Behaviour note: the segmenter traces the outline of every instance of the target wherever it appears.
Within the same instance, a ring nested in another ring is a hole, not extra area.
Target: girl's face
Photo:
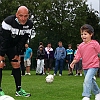
[[[81,33],[81,37],[83,41],[83,42],[87,43],[91,41],[91,38],[93,34],[89,34],[88,32],[84,31],[82,32]]]

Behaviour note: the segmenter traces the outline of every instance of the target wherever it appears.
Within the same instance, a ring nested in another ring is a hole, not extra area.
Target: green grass
[[[68,71],[63,71],[63,76],[59,77],[61,76],[55,76],[54,79],[53,83],[46,83],[45,81],[45,77],[47,76],[43,75],[41,76],[35,75],[35,71],[31,71],[32,76],[22,76],[22,88],[26,90],[26,91],[31,93],[32,96],[27,98],[28,97],[16,97],[15,94],[15,86],[14,79],[11,75],[10,77],[11,71],[4,70],[3,73],[2,86],[3,90],[7,96],[8,95],[9,95],[15,98],[15,100],[82,100],[82,95],[81,97],[82,91],[82,86],[84,78],[84,76],[80,77],[81,76],[74,77],[76,76],[68,76]],[[99,85],[100,87],[100,78],[97,78],[97,82]],[[92,95],[91,100],[94,100],[94,95]],[[51,71],[51,74],[53,74],[53,71]]]

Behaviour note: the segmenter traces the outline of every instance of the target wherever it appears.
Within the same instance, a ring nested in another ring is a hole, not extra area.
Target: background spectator
[[[75,76],[79,76],[77,75],[82,76],[82,58],[75,64],[76,74]],[[75,50],[74,55],[75,57],[77,50]],[[77,49],[78,49],[79,44],[77,44]]]
[[[38,50],[37,51],[37,59],[36,57],[37,62],[36,75],[40,74],[39,75],[45,74],[43,72],[44,66],[44,62],[45,54],[44,47],[41,45],[40,45]]]
[[[62,76],[62,72],[65,56],[66,58],[66,51],[64,47],[63,46],[61,41],[59,41],[58,44],[59,47],[57,47],[54,54],[55,62],[54,77],[57,73],[58,69],[58,67],[60,67],[59,70],[59,76]]]
[[[31,75],[30,72],[31,61],[32,53],[33,55],[32,51],[31,47],[30,49],[28,43],[26,43],[25,46],[26,51],[24,53],[24,64],[26,68],[26,72],[25,75]]]
[[[73,70],[70,66],[71,62],[73,61],[74,53],[73,48],[72,50],[72,45],[70,43],[68,46],[68,49],[66,49],[66,61],[68,65],[69,72],[68,75],[73,75]]]
[[[48,75],[52,66],[52,64],[54,57],[54,52],[52,46],[51,48],[51,43],[48,43],[47,47],[45,47],[45,74],[47,69],[48,73],[47,73]]]

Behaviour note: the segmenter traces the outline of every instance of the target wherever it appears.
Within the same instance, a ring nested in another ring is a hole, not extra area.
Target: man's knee
[[[16,59],[12,59],[11,62],[13,68],[19,68],[20,66],[20,61]]]
[[[0,57],[0,68],[3,68],[4,66],[5,58],[1,56]]]

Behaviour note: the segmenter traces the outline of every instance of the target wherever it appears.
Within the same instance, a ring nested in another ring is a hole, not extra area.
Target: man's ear
[[[18,17],[18,13],[16,13],[16,17]]]

